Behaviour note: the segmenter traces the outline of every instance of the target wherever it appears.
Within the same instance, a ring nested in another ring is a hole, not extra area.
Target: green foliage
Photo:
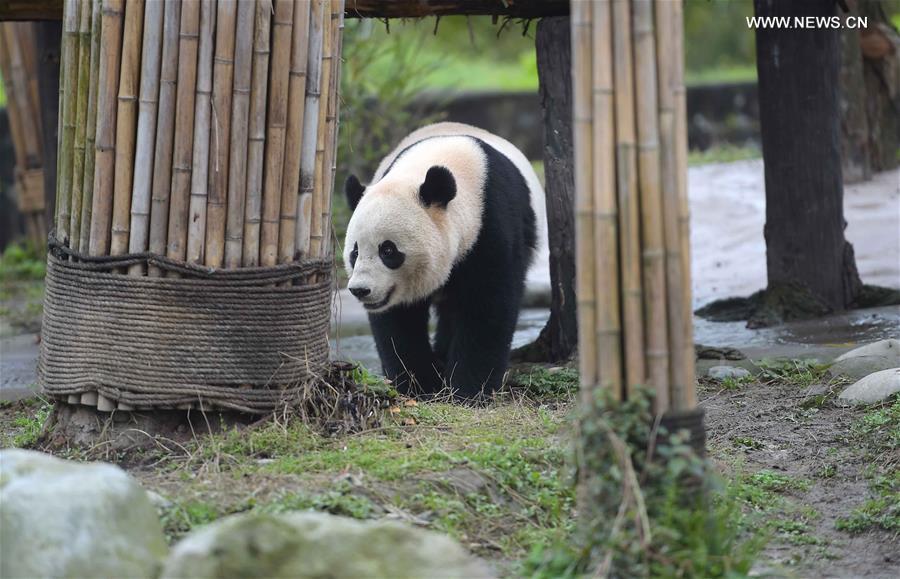
[[[853,510],[849,516],[838,518],[835,525],[838,530],[842,530],[853,534],[865,532],[873,528],[880,528],[887,531],[900,532],[900,469],[895,468],[888,476],[877,476],[870,484],[870,489],[875,492],[875,497],[866,501],[859,507]]]
[[[759,377],[760,382],[771,384],[784,384],[804,388],[827,381],[828,365],[813,359],[792,359],[788,360],[762,360],[758,364],[762,371]]]
[[[894,451],[900,449],[900,395],[896,395],[883,405],[869,409],[862,417],[855,421],[851,427],[851,434],[857,438],[872,445],[879,451]]]
[[[35,280],[43,279],[46,272],[46,258],[42,249],[34,246],[13,243],[7,246],[0,258],[0,281]]]
[[[296,493],[286,494],[275,501],[260,508],[261,511],[277,513],[302,510],[313,510],[327,512],[331,514],[350,517],[357,519],[366,519],[371,517],[377,508],[368,497],[353,493],[353,486],[344,481],[338,483],[331,489],[320,494]]]
[[[763,543],[760,537],[742,538],[739,502],[715,481],[707,464],[693,453],[681,433],[659,433],[658,444],[651,445],[654,421],[648,393],[623,402],[613,402],[602,392],[580,419],[581,443],[576,452],[585,504],[596,505],[591,512],[580,513],[582,527],[571,544],[561,549],[548,550],[543,546],[536,548],[528,560],[525,571],[532,577],[571,576],[589,573],[614,577],[728,577],[746,574]],[[647,451],[652,445],[656,459]]]
[[[0,446],[9,445],[13,447],[26,448],[33,446],[37,443],[42,433],[53,407],[52,403],[46,399],[39,397],[11,403],[3,404],[14,409],[14,413],[11,420],[12,431],[4,432],[2,438]]]
[[[761,158],[761,151],[759,147],[754,145],[741,146],[725,144],[709,148],[705,151],[693,150],[689,152],[688,160],[689,166],[696,166],[717,163],[726,163],[735,161]]]
[[[686,0],[684,7],[685,47],[686,68],[688,79],[699,71],[745,69],[755,67],[755,32],[748,27],[745,18],[753,15],[753,0]],[[755,73],[750,79],[755,78]]]
[[[517,377],[516,382],[523,387],[527,394],[536,398],[545,399],[568,399],[575,395],[579,388],[579,376],[577,370],[572,368],[558,368],[551,371],[544,368],[538,368],[531,371],[526,375]]]

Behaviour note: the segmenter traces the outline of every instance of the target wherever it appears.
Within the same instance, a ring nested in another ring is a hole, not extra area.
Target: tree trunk
[[[765,166],[767,267],[769,292],[794,287],[831,310],[841,310],[852,303],[861,287],[851,245],[844,239],[843,193],[840,146],[839,68],[840,64],[840,31],[828,28],[794,29],[772,27],[756,29],[762,143]],[[835,14],[835,0],[786,1],[778,0],[754,0],[757,16],[831,16]]]
[[[545,138],[544,162],[547,217],[549,233],[550,269],[552,300],[550,318],[535,342],[520,349],[514,355],[514,359],[531,362],[563,361],[571,357],[577,346],[576,297],[574,287],[575,274],[573,145],[572,138],[572,96],[570,27],[568,17],[548,17],[539,21],[536,33],[536,51]]]
[[[42,131],[43,167],[46,223],[47,231],[53,229],[55,210],[56,175],[57,167],[57,145],[59,90],[60,48],[62,33],[62,23],[58,21],[36,23],[36,50],[38,50],[38,80],[40,103],[40,114]]]

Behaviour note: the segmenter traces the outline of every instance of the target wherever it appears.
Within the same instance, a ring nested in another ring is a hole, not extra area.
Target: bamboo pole
[[[677,409],[683,408],[685,384],[687,380],[683,356],[685,332],[682,307],[684,279],[681,268],[678,195],[678,170],[675,164],[675,126],[673,80],[674,59],[678,56],[674,51],[674,40],[672,26],[672,3],[656,0],[655,5],[655,26],[658,74],[659,98],[658,102],[659,120],[661,189],[662,195],[665,242],[668,330],[670,356],[669,367],[669,383],[671,406]]]
[[[106,255],[109,250],[110,228],[112,213],[113,181],[114,175],[117,102],[117,93],[121,55],[123,0],[103,0],[101,19],[101,38],[100,45],[95,164],[89,251],[91,255]]]
[[[199,1],[185,1],[182,7],[179,41],[179,52],[178,75],[175,111],[175,122],[170,202],[169,209],[167,244],[167,257],[183,261],[186,257],[186,245],[191,174],[194,111],[197,70],[198,40],[200,25],[200,10],[201,6]]]
[[[231,117],[231,138],[230,142],[225,252],[225,265],[229,268],[237,268],[241,266],[243,245],[243,223],[246,193],[246,175],[248,144],[248,121],[252,71],[254,31],[255,3],[245,0],[239,3],[235,44],[234,73]]]
[[[259,265],[260,224],[262,199],[263,170],[265,147],[266,110],[270,46],[270,36],[272,5],[270,0],[258,0],[255,22],[253,72],[249,118],[247,182],[242,257],[242,262],[245,267]]]
[[[276,0],[273,24],[270,84],[268,94],[267,126],[262,207],[262,219],[260,239],[260,265],[265,266],[275,265],[278,257],[278,247],[284,150],[291,51],[291,33],[294,4],[291,0]]]
[[[341,53],[344,23],[344,0],[331,0],[331,19],[333,39],[330,86],[326,122],[327,127],[325,165],[325,182],[322,212],[321,216],[323,241],[322,256],[330,256],[332,251],[331,224],[331,211],[337,160],[337,142],[339,126]]]
[[[203,0],[201,11],[198,70],[195,101],[194,141],[193,146],[190,205],[189,210],[190,217],[188,229],[187,260],[192,263],[204,263],[205,255],[209,166],[211,107],[215,14],[215,4],[213,0]]]
[[[90,246],[90,237],[96,150],[97,108],[98,102],[102,0],[92,0],[91,46],[90,53],[89,89],[86,126],[84,164],[82,190],[82,210],[81,215],[79,248],[83,251],[88,251]]]
[[[61,63],[61,86],[62,91],[60,103],[62,124],[62,131],[59,135],[59,155],[61,159],[60,171],[58,173],[56,201],[57,205],[57,218],[56,222],[57,236],[62,243],[69,244],[73,162],[74,152],[73,152],[75,129],[77,78],[79,9],[82,3],[77,0],[66,0],[63,27],[63,41]]]
[[[182,5],[181,0],[167,0],[164,9],[163,40],[157,125],[154,156],[149,241],[148,250],[154,254],[162,255],[166,253],[169,207],[174,141],[176,96],[177,90],[179,54],[179,40]],[[148,269],[148,276],[161,277],[161,270],[151,265]]]
[[[310,250],[311,225],[313,217],[313,194],[315,186],[316,152],[318,140],[320,98],[322,90],[322,56],[324,32],[324,6],[322,2],[316,1],[312,3],[310,20],[306,96],[304,111],[304,123],[300,157],[300,185],[295,240],[298,254],[307,255]]]
[[[688,153],[686,92],[684,85],[683,6],[679,1],[671,5],[672,15],[671,29],[674,38],[673,45],[672,89],[674,97],[674,108],[675,120],[674,127],[675,155],[674,165],[677,172],[676,186],[677,185],[680,257],[682,277],[681,288],[683,327],[682,332],[683,342],[681,351],[672,355],[679,356],[684,366],[684,391],[675,397],[674,402],[676,408],[689,409],[695,408],[697,404],[695,373],[695,353],[693,341],[693,308],[691,290],[690,223],[687,179]]]
[[[141,55],[140,88],[133,182],[130,212],[131,216],[128,251],[133,254],[147,251],[149,239],[149,225],[153,167],[152,162],[154,154],[159,91],[164,2],[151,0],[145,4],[142,54]],[[144,275],[143,264],[135,264],[129,268],[129,275]]]
[[[80,0],[82,5],[80,9],[79,20],[78,62],[75,132],[73,152],[73,168],[69,231],[70,235],[70,246],[78,252],[81,248],[81,236],[80,231],[83,200],[88,98],[90,90],[90,62],[91,40],[90,32],[92,13],[90,1]]]
[[[578,296],[579,350],[579,365],[582,395],[588,397],[597,383],[596,335],[595,328],[596,318],[594,232],[594,213],[592,189],[593,181],[593,168],[592,134],[593,130],[592,105],[592,87],[593,83],[591,61],[592,24],[591,2],[572,3],[571,25],[573,100],[573,125],[575,196],[576,253],[578,257],[578,266],[576,270],[576,292]]]
[[[141,38],[144,18],[144,0],[133,0],[126,3],[123,45],[119,84],[116,135],[115,173],[110,251],[110,255],[119,255],[127,252],[130,234],[130,215],[135,156],[138,89],[140,79],[141,45],[137,40]]]
[[[17,167],[24,168],[27,164],[26,146],[24,140],[23,130],[21,124],[22,115],[19,110],[17,100],[9,97],[7,104],[7,108],[14,153]],[[3,77],[4,84],[8,93],[14,93],[15,77],[12,72],[9,44],[13,23],[0,23],[0,73]]]
[[[638,181],[640,198],[645,346],[647,382],[656,392],[654,403],[656,413],[664,413],[669,406],[668,371],[668,321],[666,311],[665,244],[664,235],[660,175],[656,48],[653,24],[652,0],[632,0],[636,111],[638,146]]]
[[[235,37],[237,4],[236,0],[220,0],[217,7],[216,22],[216,35],[212,103],[212,115],[213,127],[210,137],[211,152],[208,182],[207,217],[205,248],[205,264],[214,267],[223,266],[226,219],[226,208],[228,185],[233,74],[235,53]]]
[[[616,124],[616,165],[619,217],[619,237],[622,308],[622,317],[624,336],[626,390],[629,394],[645,382],[640,249],[640,214],[637,184],[637,163],[635,145],[634,79],[632,69],[631,22],[631,4],[623,0],[613,0],[614,88]]]
[[[327,3],[323,8],[324,30],[322,48],[322,58],[321,87],[316,145],[315,168],[315,177],[311,207],[312,215],[310,229],[310,255],[314,257],[322,257],[324,248],[324,237],[322,217],[323,213],[326,181],[326,162],[325,155],[327,139],[327,121],[328,101],[333,97],[327,92],[331,82],[334,36],[330,30],[330,10]]]
[[[287,263],[294,259],[300,175],[300,167],[306,92],[306,79],[310,38],[310,7],[307,2],[296,6],[294,10],[292,33],[292,49],[290,69],[287,126],[285,142],[281,198],[278,258],[279,263]]]
[[[593,151],[594,252],[596,267],[594,293],[596,300],[596,355],[599,387],[606,388],[616,400],[623,396],[622,388],[621,331],[619,288],[618,234],[618,214],[616,196],[615,106],[614,100],[612,40],[612,16],[610,0],[602,0],[593,4],[593,24],[591,52],[593,56]],[[581,268],[593,265],[580,262]]]

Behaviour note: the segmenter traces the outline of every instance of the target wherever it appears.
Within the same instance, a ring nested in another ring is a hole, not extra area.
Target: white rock
[[[837,358],[829,370],[835,375],[842,375],[857,380],[875,372],[892,368],[900,367],[900,339],[886,339],[853,349]]]
[[[707,374],[710,378],[721,381],[729,378],[740,379],[748,377],[752,374],[747,369],[737,366],[721,365],[710,367]]]
[[[156,577],[167,547],[157,513],[143,489],[118,467],[103,463],[80,463],[58,459],[42,453],[8,448],[0,453],[0,577]]]
[[[446,536],[393,521],[362,521],[315,512],[296,512],[279,515],[245,514],[226,517],[190,534],[174,547],[164,566],[161,578],[251,577],[341,578],[386,577],[471,578],[493,577],[493,573],[481,562],[470,555],[458,544]]]
[[[893,368],[876,372],[861,379],[844,390],[838,397],[838,401],[847,404],[870,404],[882,401],[894,394],[900,392],[900,368]]]

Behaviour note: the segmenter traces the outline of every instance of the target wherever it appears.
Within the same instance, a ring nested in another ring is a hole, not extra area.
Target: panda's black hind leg
[[[369,315],[370,323],[385,376],[392,381],[400,393],[408,395],[422,394],[426,395],[435,393],[444,388],[439,363],[432,350],[428,333],[429,303],[425,301],[417,304],[397,306],[383,313]]]

